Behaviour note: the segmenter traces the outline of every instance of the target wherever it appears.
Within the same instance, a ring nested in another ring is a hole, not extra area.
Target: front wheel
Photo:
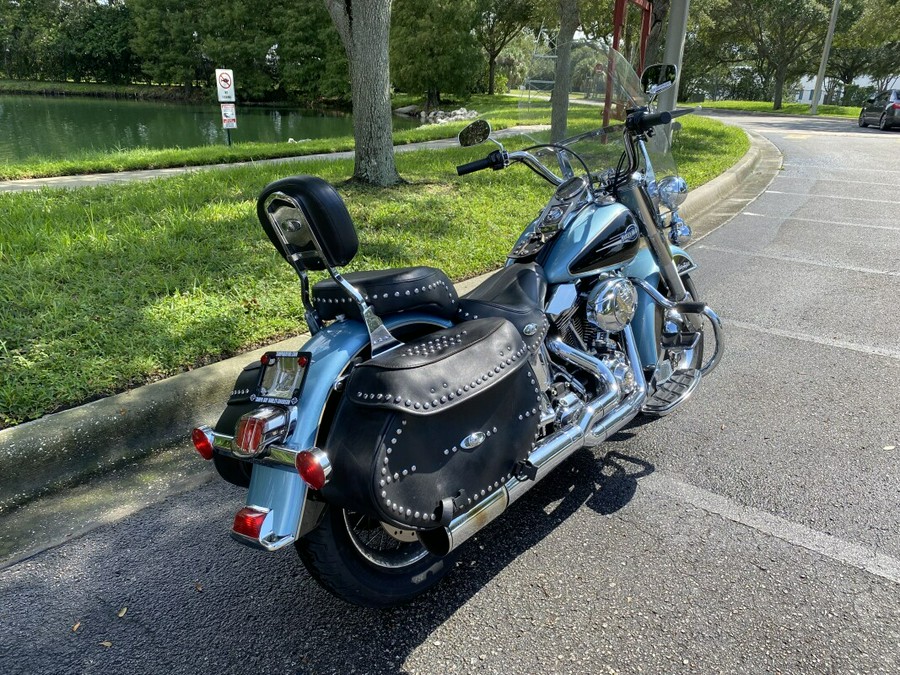
[[[396,529],[368,516],[330,505],[319,526],[296,543],[296,547],[301,560],[313,577],[328,591],[344,601],[362,606],[383,608],[407,603],[437,584],[452,567],[455,559],[454,553],[442,558],[427,552],[410,531]]]
[[[861,112],[858,119],[858,126],[862,128],[865,128],[869,126],[865,119],[864,113],[862,112]]]

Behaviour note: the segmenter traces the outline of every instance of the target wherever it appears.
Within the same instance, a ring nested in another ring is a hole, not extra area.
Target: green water
[[[83,151],[107,151],[140,147],[154,148],[187,147],[226,143],[226,132],[222,129],[219,104],[190,105],[88,98],[0,95],[0,163],[13,163],[29,158],[61,158]],[[296,140],[352,135],[352,117],[345,113],[307,109],[237,106],[238,129],[232,130],[233,142],[287,142],[291,137]],[[394,117],[395,130],[417,126],[416,122]]]

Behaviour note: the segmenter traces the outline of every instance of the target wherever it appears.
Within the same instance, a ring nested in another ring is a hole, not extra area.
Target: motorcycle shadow
[[[639,479],[651,474],[656,468],[650,463],[617,450],[600,453],[605,446],[593,450],[583,449],[577,452],[548,477],[513,505],[510,509],[461,547],[456,567],[437,588],[407,606],[386,610],[365,610],[379,628],[370,635],[370,645],[356,644],[361,653],[383,650],[385,640],[398,639],[391,646],[392,660],[399,665],[382,672],[405,672],[400,665],[442,625],[477,595],[485,594],[486,587],[499,575],[504,576],[495,589],[486,591],[488,602],[501,603],[509,607],[494,607],[498,611],[515,611],[519,596],[536,592],[536,576],[559,574],[559,556],[567,553],[545,545],[539,553],[530,551],[542,543],[584,506],[598,516],[608,517],[625,507],[635,496]],[[580,535],[577,541],[567,542],[576,554],[583,551],[584,542]],[[596,529],[589,537],[602,538],[605,525],[598,521]],[[610,440],[625,441],[631,434],[621,433]],[[518,588],[510,592],[510,584]],[[588,514],[589,521],[596,517]]]

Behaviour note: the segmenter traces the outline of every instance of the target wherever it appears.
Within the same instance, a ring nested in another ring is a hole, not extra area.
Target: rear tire
[[[887,124],[887,119],[886,114],[882,114],[879,121],[879,130],[886,131],[890,130],[890,125]]]
[[[452,553],[442,558],[427,552],[418,541],[402,542],[390,536],[376,519],[329,505],[320,525],[295,544],[301,560],[315,580],[332,594],[349,603],[367,607],[384,608],[407,603],[436,585],[453,566],[456,556]]]
[[[864,114],[865,113],[861,112],[858,119],[858,126],[862,128],[867,128],[869,125],[865,120]]]

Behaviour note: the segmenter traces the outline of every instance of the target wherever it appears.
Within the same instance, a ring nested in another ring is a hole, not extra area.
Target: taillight
[[[285,411],[274,407],[262,407],[241,417],[236,426],[234,441],[234,448],[239,452],[249,456],[254,456],[260,454],[269,444],[283,439],[287,424],[287,415]]]
[[[900,110],[900,102],[896,102],[892,104],[892,108],[898,110]]]
[[[314,489],[319,490],[328,482],[332,469],[330,461],[325,453],[321,450],[317,448],[301,451],[296,455],[295,462],[295,466],[300,476],[308,485]]]
[[[235,517],[233,527],[233,531],[238,534],[254,539],[258,539],[260,534],[261,529],[268,512],[263,510],[250,507],[246,507],[239,510]]]
[[[213,439],[211,431],[206,427],[199,427],[193,429],[191,433],[191,439],[197,452],[206,460],[212,459],[213,453]]]

